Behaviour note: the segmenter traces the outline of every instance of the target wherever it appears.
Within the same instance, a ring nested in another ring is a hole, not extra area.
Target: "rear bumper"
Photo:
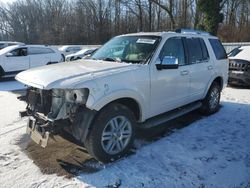
[[[245,85],[249,86],[250,84],[250,74],[249,72],[241,71],[229,71],[229,80],[228,80],[230,84]]]

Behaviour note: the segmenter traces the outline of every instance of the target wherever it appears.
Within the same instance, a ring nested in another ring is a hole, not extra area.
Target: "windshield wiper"
[[[111,61],[116,62],[120,62],[122,61],[118,58],[107,57],[102,59],[104,61]]]

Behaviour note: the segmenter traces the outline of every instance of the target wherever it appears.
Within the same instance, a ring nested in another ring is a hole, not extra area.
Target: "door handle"
[[[211,65],[207,67],[208,70],[212,70],[213,68],[213,66]]]
[[[181,75],[184,76],[189,74],[189,71],[185,70],[183,71],[181,71]]]

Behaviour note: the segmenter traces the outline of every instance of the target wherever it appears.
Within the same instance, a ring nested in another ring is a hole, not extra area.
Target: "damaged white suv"
[[[27,131],[33,140],[45,147],[50,134],[56,134],[62,130],[67,131],[83,144],[91,155],[99,161],[108,162],[124,156],[131,146],[135,137],[135,128],[140,127],[147,128],[159,125],[167,121],[199,108],[209,114],[216,112],[219,108],[220,94],[222,89],[226,86],[228,78],[228,60],[224,49],[218,38],[205,33],[193,30],[180,30],[175,32],[147,33],[140,33],[117,36],[105,44],[88,59],[41,67],[22,72],[15,76],[17,80],[29,86],[27,93],[27,110],[20,114],[29,116]]]

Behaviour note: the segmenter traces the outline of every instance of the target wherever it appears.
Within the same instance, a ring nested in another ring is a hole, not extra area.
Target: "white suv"
[[[62,129],[67,131],[84,144],[89,153],[99,161],[108,162],[123,156],[130,149],[135,137],[135,128],[140,127],[147,128],[156,126],[198,108],[208,114],[216,112],[219,108],[220,94],[222,89],[226,86],[228,78],[228,60],[224,49],[218,38],[198,31],[181,30],[177,32],[143,33],[130,34],[118,36],[109,41],[93,54],[90,59],[81,60],[71,63],[70,62],[28,70],[17,75],[16,79],[30,87],[27,92],[27,111],[20,114],[29,116],[27,131],[33,140],[45,147],[50,134],[55,134]]]
[[[24,70],[35,67],[61,62],[63,59],[62,55],[58,50],[51,48],[47,46],[39,45],[13,45],[0,50],[0,78],[3,77],[11,77]]]
[[[83,47],[79,46],[75,45],[77,46],[71,45],[67,46],[63,46],[57,49],[62,53],[63,53],[63,54],[66,58],[67,55],[75,53],[81,50],[82,48]]]

